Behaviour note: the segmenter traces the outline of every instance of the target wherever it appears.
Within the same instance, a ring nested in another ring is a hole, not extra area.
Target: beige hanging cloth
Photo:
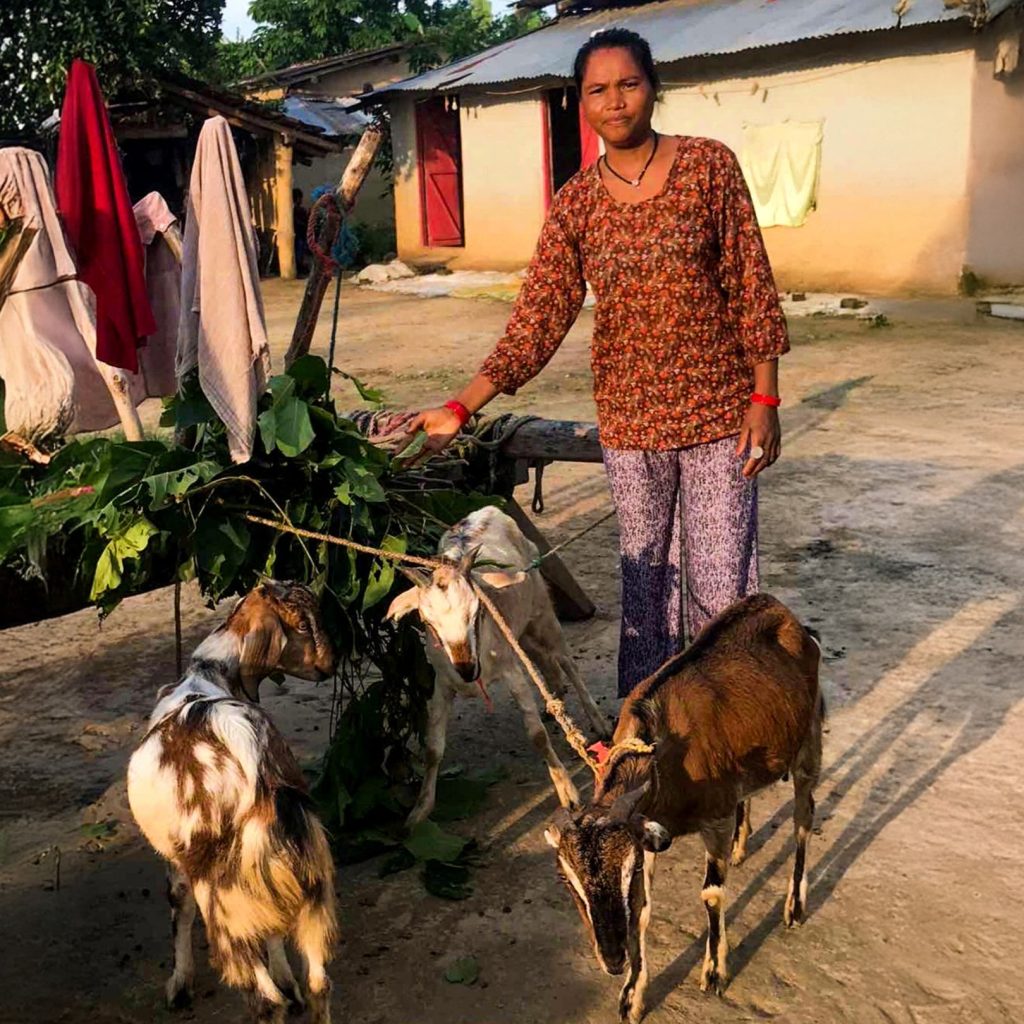
[[[21,217],[37,232],[16,273],[9,296],[0,311],[0,376],[6,385],[5,416],[8,429],[34,441],[75,431],[104,429],[115,424],[119,418],[108,387],[95,360],[94,296],[76,277],[76,265],[68,249],[56,209],[47,168],[40,153],[19,147],[0,149],[0,191],[14,199],[8,215]]]
[[[759,224],[763,228],[774,226],[798,227],[804,223],[809,212],[816,208],[823,130],[821,122],[787,122],[769,125],[744,125],[740,164],[750,192]]]
[[[237,463],[250,459],[255,431],[257,402],[270,373],[270,359],[258,273],[255,237],[247,194],[230,129],[224,117],[209,118],[201,129],[191,175],[184,239],[181,300],[182,312],[178,337],[176,371],[178,380],[197,366],[201,389],[227,428],[231,458]]]

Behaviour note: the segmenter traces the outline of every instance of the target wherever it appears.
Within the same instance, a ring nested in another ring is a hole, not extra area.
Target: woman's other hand
[[[757,448],[762,449],[763,454],[758,457],[748,457],[742,471],[744,477],[753,478],[777,460],[781,453],[781,429],[777,410],[775,407],[751,403],[745,414],[736,449],[737,457]]]

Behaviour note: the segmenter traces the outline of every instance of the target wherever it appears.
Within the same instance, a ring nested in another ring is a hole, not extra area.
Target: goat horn
[[[467,574],[471,571],[476,560],[482,548],[482,544],[478,544],[471,548],[463,555],[458,564],[458,569],[460,573]]]
[[[401,573],[418,587],[423,587],[427,586],[429,579],[427,575],[399,564],[398,568]]]
[[[650,788],[650,781],[648,780],[641,785],[619,796],[613,803],[608,814],[609,820],[619,822],[627,821],[640,801]]]

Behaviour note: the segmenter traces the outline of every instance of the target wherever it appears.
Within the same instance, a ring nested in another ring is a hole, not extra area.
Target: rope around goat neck
[[[500,631],[520,660],[544,701],[546,709],[555,719],[562,729],[567,741],[585,763],[596,773],[598,768],[597,762],[588,752],[586,739],[574,722],[566,709],[563,701],[552,694],[532,662],[518,642],[506,621],[490,597],[479,584],[473,581],[473,588],[481,602],[494,620]]]

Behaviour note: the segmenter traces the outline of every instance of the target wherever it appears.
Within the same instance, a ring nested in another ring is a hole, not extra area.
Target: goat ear
[[[398,595],[392,602],[386,615],[386,621],[398,621],[411,612],[418,609],[420,597],[419,591],[416,586]]]
[[[277,615],[267,609],[259,619],[252,623],[242,640],[239,668],[242,685],[246,696],[255,703],[259,703],[259,684],[277,665],[286,643],[285,634]]]
[[[666,828],[654,821],[643,817],[640,821],[640,840],[645,850],[654,853],[660,853],[669,848],[672,842],[672,837]]]
[[[522,571],[513,572],[501,571],[495,571],[493,572],[483,572],[478,574],[480,580],[489,586],[495,589],[501,589],[521,583],[526,580],[526,573]]]
[[[609,810],[608,817],[610,821],[622,823],[628,821],[639,802],[648,791],[650,787],[650,780],[616,798]]]
[[[574,824],[571,815],[563,808],[559,808],[555,813],[549,825],[544,832],[545,841],[557,851],[561,843],[564,834],[573,828]]]

